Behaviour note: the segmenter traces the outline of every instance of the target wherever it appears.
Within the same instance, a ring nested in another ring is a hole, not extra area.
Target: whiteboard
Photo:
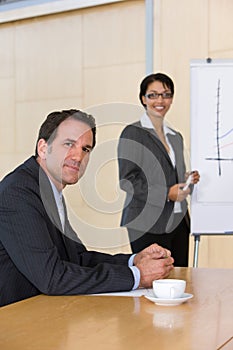
[[[207,60],[192,60],[190,64],[191,106],[191,167],[198,170],[201,176],[200,181],[195,187],[194,191],[191,198],[191,231],[193,234],[198,233],[208,234],[209,233],[222,234],[233,233],[233,60],[212,60],[208,64]]]

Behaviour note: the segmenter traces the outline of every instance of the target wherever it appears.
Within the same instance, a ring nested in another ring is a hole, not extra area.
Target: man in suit
[[[37,142],[35,155],[27,160],[4,178],[0,184],[0,305],[4,305],[43,293],[49,295],[70,295],[109,292],[129,290],[141,287],[151,287],[153,280],[166,277],[173,268],[173,260],[169,251],[155,244],[135,255],[125,254],[119,254],[113,255],[87,250],[71,227],[67,217],[65,203],[61,192],[65,186],[75,184],[83,175],[89,160],[91,151],[95,145],[96,127],[94,118],[78,110],[68,110],[49,114],[40,129]]]

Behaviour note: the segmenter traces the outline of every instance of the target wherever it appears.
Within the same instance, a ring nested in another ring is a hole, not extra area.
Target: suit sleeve
[[[93,252],[87,252],[84,246],[71,241],[70,244],[77,255],[73,262],[68,259],[65,251],[66,249],[61,233],[48,218],[38,194],[34,193],[25,183],[25,187],[15,184],[9,187],[1,194],[0,209],[0,235],[2,244],[9,258],[13,263],[18,271],[33,285],[42,293],[50,295],[68,295],[128,290],[132,289],[134,282],[133,274],[127,264],[128,256],[115,256]]]
[[[128,201],[133,198],[139,202],[154,206],[163,208],[166,201],[168,189],[164,172],[157,158],[145,143],[145,137],[148,137],[145,132],[145,131],[138,127],[129,125],[123,131],[120,137],[118,147],[118,154],[119,176],[121,189],[128,194]]]

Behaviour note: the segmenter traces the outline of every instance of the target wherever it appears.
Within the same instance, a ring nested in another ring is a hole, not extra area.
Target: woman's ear
[[[144,95],[140,98],[142,98],[142,101],[144,105],[145,108],[146,104],[146,97]]]
[[[38,143],[37,144],[37,151],[38,155],[41,159],[45,160],[47,155],[47,146],[48,148],[47,142],[43,139],[39,139]]]

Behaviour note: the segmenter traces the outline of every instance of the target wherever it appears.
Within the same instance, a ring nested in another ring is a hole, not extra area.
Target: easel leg
[[[200,235],[198,235],[194,234],[194,254],[193,267],[196,267],[194,268],[198,267],[198,257],[199,249]]]

